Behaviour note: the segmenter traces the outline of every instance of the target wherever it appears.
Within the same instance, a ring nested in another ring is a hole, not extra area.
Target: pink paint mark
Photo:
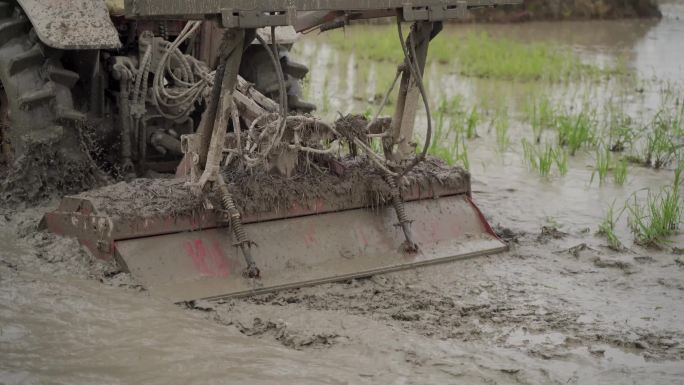
[[[312,246],[316,244],[316,238],[315,233],[316,235],[316,230],[315,226],[311,225],[310,224],[307,228],[306,233],[304,236],[304,241],[307,246]]]
[[[198,239],[194,241],[187,241],[184,246],[186,251],[186,254],[192,258],[193,264],[195,268],[200,274],[202,276],[211,276],[211,273],[207,265],[206,260],[207,252],[201,239]]]
[[[366,236],[365,232],[360,229],[359,230],[357,227],[356,232],[359,238],[360,237],[364,247],[366,247],[369,245],[369,241],[367,237]]]
[[[433,241],[438,241],[439,239],[440,229],[441,227],[439,223],[435,222],[431,222],[430,227],[430,239]]]
[[[227,278],[230,274],[231,270],[229,266],[229,262],[227,257],[223,249],[220,244],[217,240],[213,240],[211,249],[211,253],[213,264],[215,268],[214,272],[216,276],[223,278]]]
[[[197,239],[193,241],[186,241],[184,247],[186,254],[192,259],[194,267],[199,273],[203,277],[226,278],[230,276],[231,270],[228,258],[220,244],[217,240],[213,240],[210,247],[205,246],[203,239]]]

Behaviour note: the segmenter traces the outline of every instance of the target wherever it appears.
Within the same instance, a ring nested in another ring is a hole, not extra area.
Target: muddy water
[[[112,267],[94,263],[73,241],[57,239],[35,231],[34,225],[44,207],[13,215],[10,221],[1,219],[0,242],[3,246],[0,267],[0,384],[127,384],[249,383],[260,384],[305,383],[324,383],[337,384],[355,382],[357,370],[372,367],[372,363],[359,362],[340,356],[334,361],[326,360],[276,344],[250,339],[232,327],[226,327],[170,304],[157,301],[137,289],[135,283],[125,276],[113,275]]]
[[[527,170],[516,147],[498,153],[492,137],[483,126],[480,138],[470,144],[475,197],[492,223],[512,242],[510,253],[360,280],[222,303],[200,303],[190,310],[151,299],[131,278],[93,260],[72,242],[51,237],[35,229],[41,213],[51,205],[17,212],[0,211],[0,379],[1,384],[265,383],[328,384],[514,384],[681,384],[684,377],[684,270],[671,247],[684,245],[681,235],[665,250],[643,249],[634,245],[623,218],[617,232],[629,250],[618,253],[607,248],[605,239],[593,235],[606,207],[615,199],[622,202],[635,190],[667,184],[673,173],[631,166],[625,187],[590,182],[593,160],[590,153],[572,158],[568,176],[543,180]],[[663,21],[623,21],[583,23],[539,23],[508,26],[467,26],[531,40],[543,39],[572,46],[588,60],[609,61],[622,54],[647,85],[643,96],[633,96],[633,109],[653,109],[659,102],[658,85],[648,86],[655,73],[661,82],[683,82],[684,53],[684,4],[667,4]],[[340,60],[343,55],[318,39],[304,40],[301,55],[315,59],[310,89],[320,93],[313,99],[326,101],[329,114],[364,109],[381,84],[383,64]],[[443,82],[436,96],[465,95],[471,103],[498,95],[512,101],[511,112],[530,93],[541,91],[563,98],[565,88],[468,79],[432,67],[430,83]],[[368,78],[359,79],[358,65],[369,65]],[[526,127],[512,123],[511,134],[522,134]],[[325,95],[324,90],[340,90],[341,98]],[[541,231],[545,224],[558,231]],[[463,30],[447,30],[456,37]]]

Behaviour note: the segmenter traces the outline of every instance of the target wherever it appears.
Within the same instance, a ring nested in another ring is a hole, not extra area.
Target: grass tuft
[[[601,146],[596,151],[596,162],[591,177],[590,184],[594,181],[595,177],[598,176],[599,184],[603,184],[607,178],[608,174],[611,164],[611,153],[609,148]]]
[[[616,163],[615,168],[613,174],[613,180],[616,185],[623,186],[626,181],[628,172],[628,163],[626,158],[622,158],[619,162]]]
[[[574,156],[578,150],[584,146],[592,143],[594,139],[594,132],[596,128],[595,112],[587,112],[583,110],[574,115],[568,114],[563,114],[556,117],[558,136],[558,145],[567,147],[571,156]]]
[[[554,165],[556,166],[560,175],[563,176],[567,174],[568,170],[568,161],[567,154],[563,149],[549,145],[548,143],[542,147],[533,144],[525,139],[522,140],[523,152],[523,158],[529,168],[538,172],[540,176],[547,178],[550,174]]]
[[[621,251],[625,249],[618,237],[615,231],[616,224],[623,211],[620,212],[616,218],[614,208],[615,200],[608,209],[600,225],[599,224],[598,234],[606,237],[610,248],[616,251]]]
[[[445,161],[450,165],[459,164],[468,170],[470,165],[468,150],[468,145],[466,141],[468,134],[472,129],[474,133],[478,118],[472,116],[477,113],[475,109],[471,110],[471,114],[467,118],[461,107],[461,101],[460,97],[455,97],[450,101],[442,100],[434,115],[435,125],[434,139],[431,144],[428,153]],[[447,123],[451,125],[447,128]]]
[[[510,123],[508,111],[507,107],[499,107],[496,111],[493,121],[493,125],[495,130],[497,147],[500,152],[505,152],[508,148],[510,144],[509,133]]]
[[[657,169],[667,166],[674,160],[679,157],[679,151],[682,146],[677,144],[674,137],[676,130],[680,129],[678,121],[672,121],[670,117],[661,110],[656,115],[651,122],[649,131],[646,134],[643,158],[644,163]]]
[[[544,96],[532,101],[526,106],[526,117],[532,128],[535,141],[537,144],[541,143],[541,139],[544,129],[546,129],[554,127],[556,123],[556,112],[549,98]]]
[[[636,194],[634,194],[632,200],[626,203],[626,207],[629,213],[629,224],[637,243],[646,246],[660,246],[666,242],[666,238],[674,234],[681,224],[682,218],[682,201],[680,197],[681,175],[684,164],[678,167],[675,171],[674,179],[671,185],[665,187],[656,193],[648,190],[645,202],[639,204]]]

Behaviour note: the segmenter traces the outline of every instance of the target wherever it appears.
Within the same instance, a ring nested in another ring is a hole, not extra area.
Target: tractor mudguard
[[[17,0],[30,20],[40,40],[47,46],[58,49],[111,49],[121,47],[118,33],[110,18],[109,12],[104,0]]]

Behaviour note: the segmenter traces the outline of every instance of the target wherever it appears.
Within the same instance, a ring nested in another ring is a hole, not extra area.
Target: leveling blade
[[[246,264],[234,242],[231,231],[221,219],[220,213],[210,210],[195,210],[171,213],[152,210],[148,213],[133,206],[138,192],[150,189],[148,185],[125,185],[126,190],[112,188],[117,194],[107,189],[64,198],[58,209],[45,215],[42,225],[54,233],[75,237],[96,256],[103,259],[115,259],[123,270],[128,271],[154,295],[175,302],[243,296],[367,276],[505,251],[507,247],[493,232],[469,196],[469,180],[465,177],[461,186],[447,188],[417,184],[405,192],[405,209],[412,222],[412,232],[419,249],[416,253],[404,252],[405,237],[397,223],[396,212],[389,206],[369,208],[364,201],[347,201],[343,204],[318,200],[294,205],[287,210],[263,212],[244,216],[245,231],[256,244],[253,248],[254,258],[261,272],[259,280],[243,277]],[[183,186],[180,181],[154,181],[157,191],[168,192]]]

